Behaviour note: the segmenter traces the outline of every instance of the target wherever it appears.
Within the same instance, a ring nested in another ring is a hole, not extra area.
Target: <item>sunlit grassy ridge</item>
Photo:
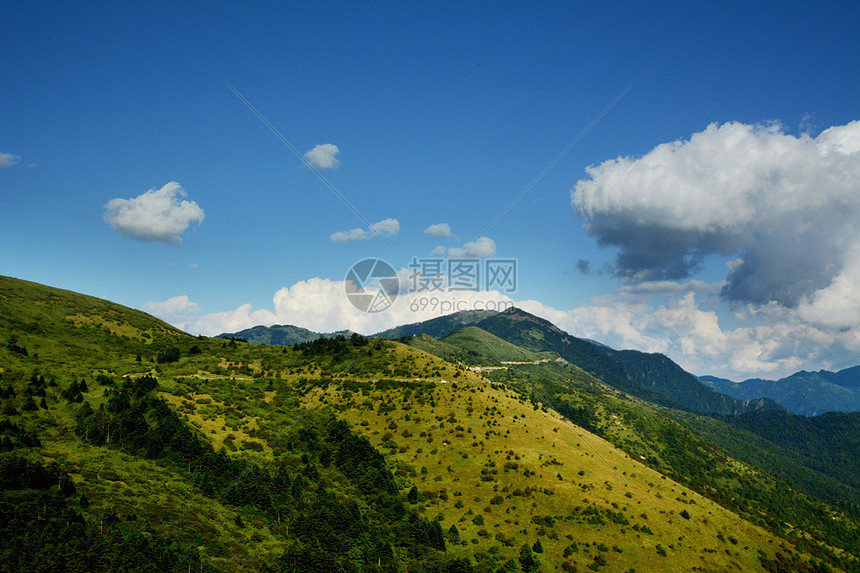
[[[812,497],[774,474],[740,462],[717,444],[723,444],[753,463],[762,463],[804,487],[827,501],[833,495],[843,495],[838,499],[853,499],[845,493],[846,485],[801,464],[797,457],[748,432],[740,431],[712,418],[657,406],[614,389],[575,366],[563,361],[506,364],[504,368],[491,367],[484,370],[484,375],[561,412],[569,419],[609,440],[633,457],[788,539],[799,541],[819,555],[829,554],[851,568],[858,568],[856,551],[860,544],[859,522],[840,506],[830,506]],[[482,358],[489,364],[496,363],[491,335],[485,333],[468,340],[465,347],[479,364]],[[798,534],[799,530],[813,531],[815,541]]]
[[[735,567],[740,570],[759,570],[759,549],[771,554],[782,542],[768,532],[745,521],[725,509],[635,461],[609,443],[502,386],[481,382],[368,388],[358,384],[339,384],[326,392],[326,401],[386,454],[399,479],[416,482],[419,494],[417,504],[429,516],[438,517],[446,530],[457,528],[450,551],[471,554],[477,551],[500,563],[518,558],[523,544],[543,546],[543,554],[536,554],[547,570],[605,564],[610,570],[689,571],[693,566],[713,570]],[[318,388],[305,398],[313,404],[322,390]]]
[[[191,336],[137,311],[94,298],[0,277],[0,483],[0,523],[6,527],[0,547],[0,571],[61,569],[69,558],[81,570],[358,571],[486,571],[528,569],[537,561],[541,570],[730,570],[799,570],[812,567],[809,555],[666,477],[539,404],[521,378],[494,384],[462,360],[444,361],[424,351],[398,343],[357,337],[322,340],[290,347],[276,347]],[[553,357],[500,344],[488,357],[475,349],[481,333],[468,330],[440,344],[470,356],[475,364],[521,363],[483,373],[501,379],[516,369],[533,369],[532,389],[567,376],[587,388],[601,383]],[[586,394],[567,396],[574,417],[587,407],[592,417],[582,421],[620,429],[637,439],[630,420]],[[651,442],[643,456],[667,456],[674,444]]]

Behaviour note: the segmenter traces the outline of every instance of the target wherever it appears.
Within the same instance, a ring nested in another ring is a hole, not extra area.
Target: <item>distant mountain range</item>
[[[439,340],[463,329],[475,327],[496,338],[533,352],[553,352],[619,390],[664,406],[717,415],[737,415],[756,410],[786,410],[794,414],[812,416],[830,411],[847,412],[860,411],[860,365],[840,371],[799,372],[779,381],[752,379],[739,383],[711,376],[697,377],[685,371],[665,355],[645,353],[633,350],[616,350],[593,340],[576,338],[549,322],[515,307],[502,312],[488,311],[463,311],[420,322],[400,326],[377,333],[372,337],[393,340],[421,336]],[[290,345],[339,335],[350,336],[350,331],[320,333],[289,325],[276,325],[269,327],[259,326],[233,333],[220,334],[222,338],[238,337],[256,344]],[[467,362],[466,356],[458,354],[459,360]]]
[[[269,327],[257,326],[230,334],[224,333],[217,336],[224,339],[238,338],[254,344],[285,345],[284,346],[313,341],[322,338],[333,338],[339,335],[351,336],[352,332],[347,330],[328,333],[319,333],[300,327],[289,325],[274,325]]]
[[[813,416],[829,411],[844,412],[860,411],[860,365],[835,372],[823,370],[816,372],[801,371],[779,380],[749,379],[739,383],[726,379],[709,376],[698,377],[702,382],[717,391],[742,400],[766,397],[776,401],[794,414]]]
[[[632,395],[667,407],[680,408],[700,413],[736,415],[759,409],[782,409],[779,405],[770,399],[758,397],[748,400],[738,399],[718,392],[703,383],[662,354],[648,354],[631,350],[617,351],[607,346],[566,333],[550,322],[514,307],[502,312],[488,311],[464,311],[394,328],[378,333],[373,337],[394,340],[422,335],[440,339],[466,327],[476,327],[520,348],[535,352],[552,352],[604,381],[608,385]],[[322,334],[291,326],[257,327],[231,334],[219,335],[226,338],[239,337],[254,343],[275,344],[292,344],[338,335],[334,333]]]

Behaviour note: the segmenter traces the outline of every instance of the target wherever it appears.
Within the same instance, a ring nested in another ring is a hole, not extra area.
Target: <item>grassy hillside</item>
[[[844,509],[854,513],[859,500],[849,468],[856,467],[859,457],[853,454],[852,445],[818,448],[820,452],[838,452],[840,464],[825,464],[774,444],[761,436],[732,426],[733,417],[725,417],[722,421],[677,410],[655,407],[605,385],[573,365],[552,361],[548,362],[510,364],[505,369],[489,368],[485,376],[519,390],[554,408],[581,426],[597,433],[638,459],[709,497],[782,535],[790,535],[798,524],[814,533],[825,545],[837,539],[840,546],[856,553],[860,547],[860,534],[856,518],[845,514]],[[853,435],[849,430],[831,434],[850,442]],[[741,417],[765,416],[772,411],[765,410]],[[836,503],[839,509],[827,505],[819,500]],[[754,465],[737,464],[738,459]]]
[[[393,487],[382,456],[323,407],[310,413],[298,406],[306,385],[350,374],[360,380],[395,379],[477,380],[475,374],[414,349],[386,341],[369,341],[360,337],[323,340],[292,348],[261,346],[189,336],[139,312],[93,298],[0,277],[0,410],[0,571],[75,569],[94,571],[133,570],[308,571],[434,569],[448,562],[440,527],[404,505],[405,494]],[[139,554],[137,562],[125,556]]]
[[[409,346],[417,348],[453,363],[468,365],[473,371],[484,371],[491,368],[500,368],[511,363],[530,362],[543,362],[558,358],[555,354],[533,352],[512,344],[476,327],[466,327],[452,333],[441,339],[437,339],[425,334],[404,337],[398,340]]]
[[[495,311],[484,310],[463,311],[438,317],[426,321],[399,326],[373,335],[373,337],[394,340],[409,336],[425,334],[438,339],[443,337],[458,329],[474,325],[484,319],[496,315]]]
[[[285,348],[190,336],[144,314],[104,301],[12,279],[0,280],[0,571],[58,570],[115,571],[492,571],[528,570],[687,571],[692,570],[819,571],[818,559],[853,567],[850,557],[834,546],[823,550],[798,529],[780,537],[677,483],[694,481],[690,472],[667,477],[538,403],[514,384],[491,383],[485,378],[527,368],[562,369],[571,367],[530,353],[499,370],[477,372],[400,343],[360,337],[321,339]],[[617,427],[612,412],[592,404],[596,427]],[[665,443],[649,442],[668,458],[679,445],[667,434]],[[584,386],[600,384],[579,370]],[[499,347],[499,359],[515,350]],[[742,473],[724,475],[728,482]]]
[[[811,461],[810,466],[819,471],[825,472],[837,478],[857,492],[854,502],[860,506],[860,412],[846,413],[832,412],[813,417],[808,417],[777,411],[749,412],[741,416],[722,418],[727,424],[753,432],[783,448],[794,452]]]
[[[692,568],[760,570],[759,550],[777,549],[782,541],[709,500],[642,465],[614,446],[502,385],[482,382],[443,384],[424,383],[371,386],[343,382],[327,388],[327,402],[386,454],[396,478],[417,484],[413,502],[426,515],[439,519],[449,536],[449,553],[475,556],[495,567],[519,560],[524,545],[549,570],[591,567],[596,570],[688,571]],[[313,403],[321,388],[306,398]]]
[[[473,355],[481,358],[484,364],[497,364],[547,361],[558,357],[553,353],[542,353],[534,352],[513,344],[477,327],[472,326],[455,331],[442,339],[443,341],[468,351]]]

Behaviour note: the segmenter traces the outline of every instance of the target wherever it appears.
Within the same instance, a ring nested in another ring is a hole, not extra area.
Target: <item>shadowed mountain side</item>
[[[860,411],[860,365],[834,372],[823,370],[815,372],[801,371],[779,380],[751,379],[738,383],[726,379],[703,375],[700,380],[715,390],[742,400],[747,400],[764,397],[772,399],[782,405],[791,413],[812,416],[830,411],[845,412]]]
[[[617,351],[605,346],[572,336],[547,321],[516,308],[512,308],[482,320],[476,326],[512,343],[537,352],[551,351],[595,376],[614,388],[662,405],[682,408],[701,413],[720,414],[736,414],[759,409],[782,408],[771,400],[761,399],[746,402],[721,394],[706,386],[663,354],[648,354],[633,350]]]

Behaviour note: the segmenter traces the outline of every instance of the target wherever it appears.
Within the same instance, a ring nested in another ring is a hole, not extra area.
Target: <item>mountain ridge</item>
[[[712,376],[696,376],[685,371],[665,355],[627,349],[617,350],[595,340],[578,338],[563,331],[550,322],[513,307],[504,311],[463,311],[423,321],[403,325],[375,333],[371,337],[393,340],[423,334],[440,340],[460,329],[479,325],[498,316],[510,316],[515,321],[527,321],[576,342],[578,359],[605,373],[615,371],[610,377],[619,388],[637,393],[642,397],[669,407],[679,406],[701,412],[720,414],[730,413],[737,414],[756,409],[785,409],[791,413],[811,416],[830,411],[860,411],[860,365],[835,372],[821,370],[814,372],[802,370],[780,380],[749,379],[739,383]],[[288,345],[341,335],[350,336],[352,331],[321,333],[290,325],[274,325],[269,327],[258,326],[233,333],[219,334],[224,338],[238,337],[257,344]],[[654,383],[653,372],[662,372],[665,384]],[[603,359],[599,355],[622,364],[620,368]],[[679,389],[688,396],[677,396]],[[708,389],[724,397],[713,395]],[[794,388],[788,383],[798,383]],[[696,385],[693,379],[704,387]]]
[[[823,370],[813,372],[802,370],[778,380],[754,378],[738,382],[711,376],[702,376],[698,378],[716,390],[739,399],[752,399],[756,397],[767,397],[783,405],[790,413],[812,416],[831,411],[843,412],[860,411],[860,365],[834,372]]]
[[[483,320],[475,325],[501,338],[532,350],[552,350],[566,360],[593,374],[597,372],[603,381],[620,390],[664,406],[679,407],[705,413],[724,414],[735,414],[759,408],[781,408],[768,399],[746,402],[718,393],[704,385],[693,375],[688,373],[663,354],[648,354],[633,350],[616,350],[568,334],[550,322],[514,307]]]
[[[497,349],[465,355],[502,365],[486,375],[393,341],[356,336],[313,340],[292,347],[246,344],[233,340],[190,336],[138,311],[97,299],[0,278],[0,326],[7,343],[0,347],[0,406],[7,419],[0,429],[0,551],[13,539],[15,564],[58,568],[51,560],[58,555],[92,571],[111,570],[103,564],[142,545],[148,530],[162,571],[304,571],[356,570],[494,571],[540,562],[547,568],[667,570],[671,566],[776,571],[781,563],[796,571],[813,571],[818,560],[855,569],[856,559],[839,547],[856,548],[848,515],[784,486],[770,474],[733,459],[663,416],[659,410],[609,389],[606,395],[593,393],[603,383],[551,354],[497,343]],[[542,404],[530,381],[521,387],[505,384],[504,375],[542,369],[534,382],[572,378],[562,415]],[[468,329],[448,336],[446,351],[457,343],[467,350],[486,344],[491,335]],[[51,511],[27,503],[34,491],[21,488],[22,471],[49,493]],[[46,528],[78,523],[77,545]],[[616,446],[591,433],[586,426],[620,432]],[[798,523],[816,540],[801,542],[788,534]],[[618,447],[636,436],[648,438],[627,453]],[[38,534],[40,554],[34,555],[23,541]],[[532,327],[540,323],[521,314],[513,322]],[[76,550],[83,538],[90,553]]]
[[[221,333],[215,337],[228,339],[237,338],[253,344],[290,345],[312,341],[322,338],[333,338],[337,336],[350,337],[354,332],[347,330],[325,333],[316,332],[302,327],[284,324],[267,326],[259,325],[232,333]]]

